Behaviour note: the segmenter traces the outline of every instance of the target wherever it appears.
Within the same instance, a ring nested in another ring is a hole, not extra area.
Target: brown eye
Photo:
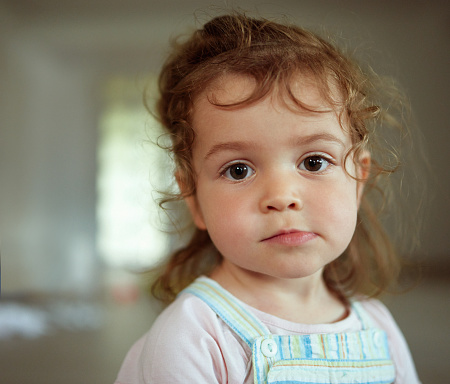
[[[237,163],[228,167],[223,174],[223,175],[229,179],[234,180],[238,180],[238,181],[246,179],[254,173],[253,169],[246,165],[246,164],[241,163]]]
[[[248,172],[248,168],[246,165],[242,164],[237,164],[230,167],[230,176],[234,179],[239,180],[243,179],[247,176]]]
[[[323,171],[328,167],[330,163],[324,158],[321,156],[308,156],[300,165],[300,169],[305,170],[309,172],[319,172]]]

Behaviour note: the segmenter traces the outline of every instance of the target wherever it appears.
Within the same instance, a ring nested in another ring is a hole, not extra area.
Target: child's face
[[[351,146],[351,138],[341,128],[335,111],[321,113],[295,112],[287,108],[274,97],[269,97],[255,104],[236,109],[222,109],[211,104],[208,99],[212,94],[218,102],[230,103],[244,97],[253,85],[248,78],[228,76],[210,91],[201,94],[195,102],[193,124],[196,136],[193,152],[194,168],[197,174],[196,195],[186,199],[197,227],[207,230],[228,267],[243,273],[259,274],[279,278],[298,278],[320,273],[323,267],[341,255],[348,245],[354,233],[361,186],[344,171],[344,155]],[[329,110],[314,84],[300,77],[296,94],[305,104]],[[357,175],[351,157],[345,165],[350,174]]]

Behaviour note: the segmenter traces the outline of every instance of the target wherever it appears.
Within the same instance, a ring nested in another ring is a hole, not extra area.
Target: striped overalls
[[[272,335],[267,327],[221,286],[209,278],[201,277],[183,291],[193,294],[203,300],[252,350],[252,355],[255,384],[322,384],[346,383],[375,384],[394,383],[395,373],[388,349],[387,337],[384,331],[372,327],[372,321],[358,302],[351,303],[363,326],[362,331],[333,334],[287,335]]]

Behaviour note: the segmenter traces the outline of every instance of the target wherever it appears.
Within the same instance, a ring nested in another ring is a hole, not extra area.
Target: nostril
[[[280,211],[291,210],[293,211],[302,209],[302,202],[300,198],[296,196],[286,194],[286,191],[280,193],[273,193],[272,196],[262,198],[260,203],[262,204],[260,206],[263,211],[267,212]]]
[[[267,210],[272,211],[281,211],[287,209],[297,209],[298,205],[297,203],[293,202],[292,203],[285,205],[287,204],[273,205],[267,205]]]

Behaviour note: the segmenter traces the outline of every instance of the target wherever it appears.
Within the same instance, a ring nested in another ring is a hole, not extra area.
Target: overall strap
[[[202,300],[238,335],[245,341],[247,345],[251,348],[256,338],[270,334],[268,328],[236,298],[227,291],[212,279],[202,276],[197,279],[180,293],[189,293],[194,295]]]
[[[357,301],[352,301],[351,304],[352,308],[358,317],[362,325],[362,330],[367,330],[375,327],[375,325],[373,321],[367,312],[363,307],[361,303]]]

